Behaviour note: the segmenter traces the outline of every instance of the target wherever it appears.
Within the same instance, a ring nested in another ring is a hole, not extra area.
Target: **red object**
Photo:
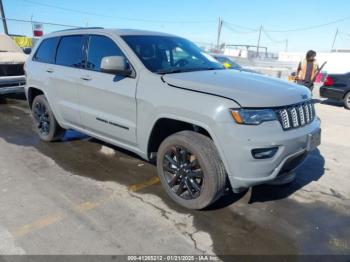
[[[315,82],[318,83],[320,83],[322,79],[323,75],[324,74],[320,73],[316,76]]]
[[[34,23],[33,26],[33,33],[34,37],[39,37],[43,36],[43,24],[39,23]]]
[[[334,80],[329,76],[327,76],[325,82],[324,81],[324,86],[333,86],[334,82]]]
[[[43,31],[36,30],[35,29],[33,33],[35,37],[39,37],[43,36]]]

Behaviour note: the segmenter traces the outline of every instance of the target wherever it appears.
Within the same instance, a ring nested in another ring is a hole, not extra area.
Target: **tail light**
[[[324,83],[324,86],[333,86],[334,82],[334,80],[329,76],[327,76]]]

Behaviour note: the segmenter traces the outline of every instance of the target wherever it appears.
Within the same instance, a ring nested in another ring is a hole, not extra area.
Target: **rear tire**
[[[162,184],[168,195],[178,204],[189,209],[202,209],[208,206],[214,202],[224,193],[226,182],[226,172],[213,141],[209,138],[203,135],[190,131],[183,131],[170,136],[163,141],[157,153],[157,170]]]
[[[344,100],[344,104],[345,108],[349,109],[350,111],[350,92],[349,92],[345,95]]]
[[[65,133],[64,129],[60,127],[53,113],[45,96],[43,95],[39,95],[34,98],[32,106],[32,113],[36,130],[39,136],[43,141],[50,142],[59,140],[63,137]]]

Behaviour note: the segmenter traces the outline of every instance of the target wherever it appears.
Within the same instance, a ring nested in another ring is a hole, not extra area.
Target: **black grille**
[[[305,126],[313,121],[315,117],[315,112],[314,103],[311,101],[306,101],[308,102],[298,104],[291,106],[282,108],[277,110],[277,115],[280,122],[284,130],[289,130]]]
[[[14,81],[2,83],[0,80],[0,90],[1,88],[14,87],[23,86],[27,83],[24,81]]]
[[[6,65],[0,65],[0,77],[5,76],[21,76],[25,74],[24,71],[24,64],[10,64]]]

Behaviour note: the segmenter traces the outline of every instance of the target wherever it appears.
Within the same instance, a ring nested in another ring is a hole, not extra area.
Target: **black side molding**
[[[99,118],[100,117],[96,117],[96,120],[104,123],[107,124],[113,125],[113,126],[121,128],[127,130],[129,130],[129,127],[124,126],[119,124],[117,124],[113,122]]]

